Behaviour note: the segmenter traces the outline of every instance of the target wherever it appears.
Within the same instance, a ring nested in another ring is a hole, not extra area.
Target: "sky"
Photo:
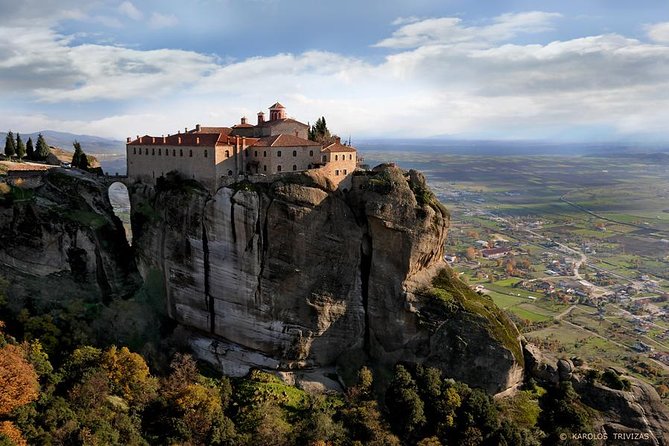
[[[169,0],[0,0],[0,129],[27,133],[46,129],[124,139],[128,136],[170,134],[198,123],[210,126],[231,126],[244,116],[255,123],[257,113],[279,100],[290,116],[307,123],[325,115],[330,130],[346,138],[428,138],[584,141],[669,141],[669,5],[666,0],[541,0],[470,0],[193,0],[189,2]]]

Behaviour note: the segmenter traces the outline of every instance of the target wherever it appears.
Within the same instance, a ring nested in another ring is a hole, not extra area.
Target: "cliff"
[[[120,221],[116,218],[107,197],[106,188],[91,176],[63,169],[53,169],[34,174],[25,179],[15,178],[13,186],[0,182],[0,253],[1,275],[10,281],[13,304],[36,308],[48,308],[56,301],[70,299],[78,295],[88,298],[92,296],[105,302],[130,296],[142,283],[132,253],[125,239]]]
[[[303,173],[232,184],[211,195],[196,183],[169,177],[154,188],[136,183],[131,189],[133,242],[141,273],[159,272],[163,278],[170,316],[196,333],[190,341],[198,354],[231,374],[244,374],[252,365],[288,371],[333,365],[356,352],[378,363],[392,364],[399,360],[422,362],[442,368],[449,376],[499,393],[521,380],[523,360],[515,327],[490,301],[475,294],[444,269],[443,250],[450,216],[429,191],[421,174],[408,172],[389,166],[353,175],[350,190],[336,191],[326,179]]]

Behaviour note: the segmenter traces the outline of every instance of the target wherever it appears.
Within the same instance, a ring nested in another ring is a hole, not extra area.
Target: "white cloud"
[[[118,6],[119,13],[120,12],[128,17],[133,20],[140,20],[143,18],[143,14],[131,1],[125,1]]]
[[[151,16],[149,20],[149,26],[153,29],[160,29],[174,26],[178,23],[178,19],[175,15],[171,14],[162,14],[154,12]]]
[[[552,22],[562,15],[555,13],[534,11],[529,12],[501,15],[495,18],[491,24],[484,26],[475,26],[467,27],[462,25],[462,19],[450,17],[423,19],[425,20],[397,19],[394,24],[403,24],[392,36],[377,43],[373,46],[397,49],[412,48],[434,44],[454,44],[466,42],[478,42],[507,40],[521,33],[536,33],[552,29]]]
[[[669,22],[665,22],[646,26],[646,31],[649,38],[654,41],[660,43],[669,43]]]

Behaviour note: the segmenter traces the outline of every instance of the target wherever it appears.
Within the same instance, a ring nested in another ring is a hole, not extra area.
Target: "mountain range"
[[[41,133],[49,145],[59,147],[68,150],[72,150],[72,145],[75,140],[81,144],[83,150],[88,154],[121,155],[125,154],[125,145],[124,141],[89,135],[82,135],[50,130],[43,130],[38,132],[22,134],[20,135],[25,143],[30,137],[35,143],[40,133]],[[6,132],[0,132],[0,141],[4,141],[7,134]]]

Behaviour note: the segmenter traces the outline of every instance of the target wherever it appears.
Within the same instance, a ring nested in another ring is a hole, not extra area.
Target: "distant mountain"
[[[125,143],[124,141],[88,135],[82,135],[50,130],[44,130],[42,131],[28,134],[20,133],[24,143],[31,137],[36,144],[37,137],[41,133],[49,145],[59,147],[68,150],[72,150],[72,145],[75,140],[79,142],[86,153],[91,154],[102,154],[109,155],[116,154],[120,155],[125,154]],[[6,137],[6,132],[0,132],[0,145],[4,146],[4,141]]]

